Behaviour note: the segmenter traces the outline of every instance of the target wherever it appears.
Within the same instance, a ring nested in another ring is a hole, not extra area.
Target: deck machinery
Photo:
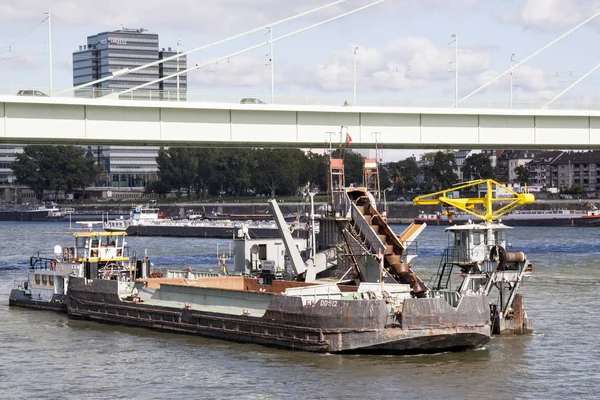
[[[467,224],[450,226],[446,230],[449,234],[449,245],[444,251],[437,273],[432,276],[428,284],[430,296],[442,296],[452,303],[456,302],[455,296],[471,292],[481,292],[487,294],[490,299],[490,309],[492,324],[492,333],[505,333],[524,334],[532,332],[532,319],[526,315],[521,296],[518,291],[525,278],[532,275],[533,267],[523,252],[508,251],[507,231],[513,228],[502,224],[501,217],[519,206],[533,203],[534,195],[527,193],[517,193],[510,189],[491,179],[486,179],[467,182],[442,191],[418,197],[413,200],[414,205],[441,205],[446,208],[445,214],[451,222],[455,208],[483,220],[480,224],[469,220]],[[463,190],[475,188],[485,191],[485,195],[481,197],[457,197]],[[508,197],[493,197],[500,189],[509,194]],[[454,287],[457,275],[461,277],[457,288]]]
[[[374,196],[364,188],[345,188],[341,185],[333,186],[332,209],[330,214],[319,219],[320,231],[318,235],[315,255],[306,261],[302,259],[286,229],[280,229],[295,275],[306,282],[336,280],[341,283],[356,284],[360,282],[383,283],[397,283],[410,285],[412,297],[421,298],[443,298],[453,307],[457,307],[464,297],[475,294],[488,296],[489,302],[492,333],[506,333],[523,334],[532,332],[532,319],[527,316],[519,290],[524,279],[532,274],[533,268],[523,252],[508,251],[507,233],[511,228],[501,223],[499,217],[522,204],[533,202],[533,195],[513,193],[513,198],[494,199],[493,194],[498,183],[492,180],[479,180],[421,197],[415,198],[415,205],[440,204],[463,210],[483,219],[482,223],[472,223],[451,226],[445,230],[449,233],[449,246],[445,248],[437,271],[426,284],[412,269],[411,261],[415,255],[416,239],[427,224],[411,224],[400,234],[395,234],[379,211]],[[482,185],[487,189],[486,196],[479,198],[456,198],[459,190]],[[275,202],[271,202],[275,218],[281,227],[285,227],[282,215]],[[503,201],[501,210],[492,210],[493,204]],[[332,162],[332,172],[340,167],[340,163]]]

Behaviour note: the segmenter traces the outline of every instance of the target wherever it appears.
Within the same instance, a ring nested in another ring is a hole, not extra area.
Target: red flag
[[[346,134],[346,146],[349,147],[350,147],[352,140],[352,139],[348,132]]]

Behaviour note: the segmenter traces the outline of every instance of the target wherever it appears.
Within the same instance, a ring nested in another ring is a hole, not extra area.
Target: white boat
[[[158,222],[166,220],[164,214],[160,212],[158,207],[150,205],[134,205],[130,212],[129,218],[124,218],[122,217],[118,219],[108,220],[104,222],[104,230],[112,232],[126,232],[128,227]]]

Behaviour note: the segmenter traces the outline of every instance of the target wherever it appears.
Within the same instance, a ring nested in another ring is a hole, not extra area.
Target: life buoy
[[[55,265],[54,261],[50,261],[50,270],[54,270],[55,266]]]

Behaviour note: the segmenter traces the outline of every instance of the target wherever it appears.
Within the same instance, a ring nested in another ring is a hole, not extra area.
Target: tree
[[[525,166],[521,165],[513,169],[516,174],[518,183],[525,185],[529,183],[530,176],[530,172],[529,171]]]
[[[189,199],[197,183],[198,155],[196,149],[184,148],[169,148],[168,150],[160,149],[157,157],[158,173],[159,180],[166,186],[176,190],[178,199],[181,197],[181,191],[184,189]]]
[[[148,194],[152,194],[154,193],[160,195],[158,196],[164,198],[170,192],[171,188],[170,186],[166,185],[163,181],[159,180],[149,182],[144,191],[144,192]]]
[[[466,180],[489,179],[494,179],[494,169],[491,164],[491,162],[487,154],[483,153],[478,153],[476,154],[472,154],[466,158],[465,163],[462,169],[463,173],[463,178]]]
[[[300,183],[303,184],[310,182],[312,187],[318,187],[321,192],[326,192],[328,188],[328,156],[323,155],[310,152],[305,155],[306,160],[301,163],[300,168]]]
[[[393,186],[396,191],[405,191],[409,189],[417,187],[417,179],[421,172],[420,168],[418,166],[414,157],[410,157],[395,163],[391,163],[388,167]]]
[[[253,180],[258,190],[269,190],[271,198],[274,198],[278,190],[286,194],[291,194],[299,187],[300,165],[300,161],[303,154],[301,150],[295,149],[292,150],[288,149],[257,149],[254,154],[257,166],[255,175],[253,173]]]
[[[199,167],[202,171],[200,176],[209,186],[211,193],[216,194],[222,190],[231,192],[237,195],[244,193],[252,184],[251,176],[256,167],[252,149],[240,149],[221,148],[217,149],[206,149],[213,153],[207,158],[207,162],[203,159],[200,160]]]
[[[222,156],[222,149],[204,148],[195,149],[198,158],[196,178],[197,178],[196,196],[200,199],[200,192],[202,192],[202,198],[206,199],[209,193],[210,184],[217,179],[219,161]]]
[[[44,191],[53,191],[56,197],[61,190],[65,193],[71,192],[75,188],[85,188],[93,182],[98,173],[98,168],[94,166],[94,160],[86,157],[83,149],[75,146],[31,145],[25,147],[23,153],[17,155],[16,159],[12,166],[14,174],[18,181],[33,190],[37,199],[44,200]]]
[[[424,174],[425,182],[429,188],[445,189],[454,185],[458,180],[458,178],[454,171],[456,168],[455,158],[453,153],[440,151],[434,154],[433,163],[424,167]]]

